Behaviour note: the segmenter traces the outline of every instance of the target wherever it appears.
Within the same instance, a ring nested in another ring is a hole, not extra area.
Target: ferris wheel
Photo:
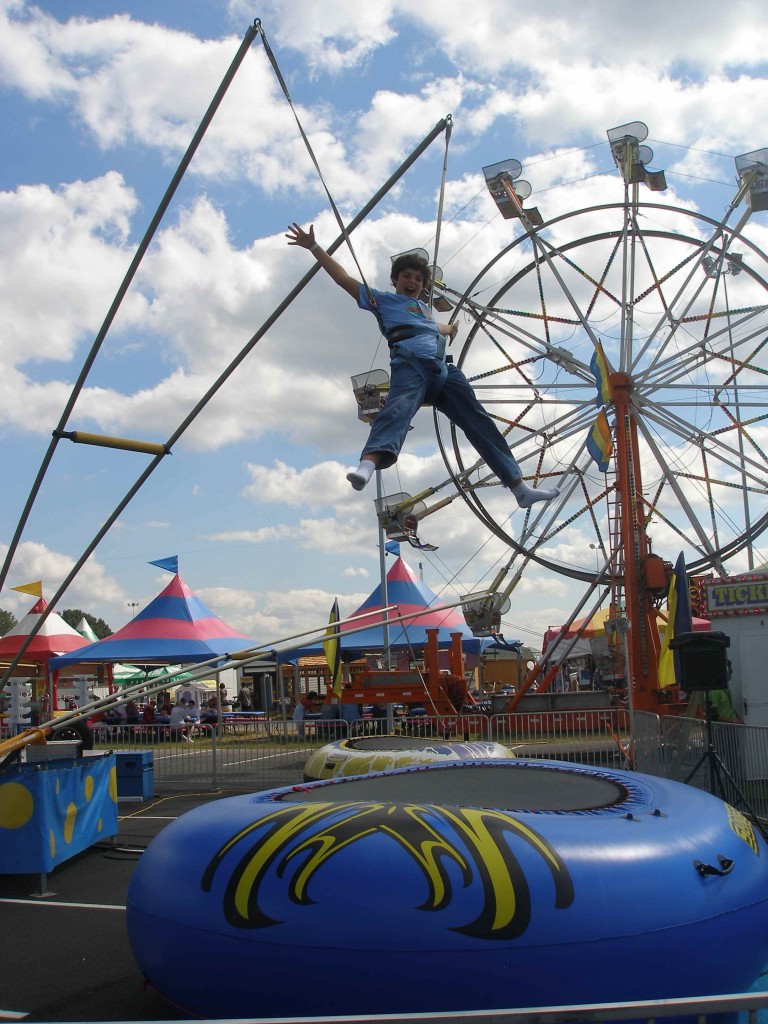
[[[611,584],[615,599],[640,622],[650,614],[651,594],[664,588],[662,561],[683,552],[690,576],[722,575],[754,567],[757,541],[768,523],[768,256],[743,232],[750,215],[768,208],[768,150],[737,157],[738,188],[721,221],[689,208],[639,198],[642,184],[654,193],[666,187],[663,172],[648,170],[651,152],[643,143],[648,128],[636,121],[608,132],[612,153],[624,183],[624,201],[594,205],[544,221],[536,209],[523,209],[531,187],[519,180],[520,164],[511,160],[485,168],[488,186],[504,216],[518,218],[523,232],[484,267],[457,302],[455,316],[468,315],[472,324],[457,360],[486,408],[498,421],[528,482],[561,486],[559,498],[513,516],[497,481],[482,464],[473,464],[461,436],[436,418],[438,441],[455,485],[482,523],[511,547],[508,579],[516,579],[532,562],[593,586],[599,578]],[[744,212],[732,227],[729,222],[743,202]],[[644,665],[649,652],[637,649]]]

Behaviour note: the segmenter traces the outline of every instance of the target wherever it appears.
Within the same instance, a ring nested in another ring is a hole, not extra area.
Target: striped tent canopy
[[[389,627],[390,649],[422,648],[427,642],[427,628],[438,628],[438,645],[443,648],[450,647],[452,633],[459,633],[462,637],[462,647],[466,652],[477,653],[481,647],[481,641],[473,635],[466,623],[460,608],[445,608],[435,594],[419,579],[411,568],[402,558],[398,557],[386,575],[387,604],[398,606],[389,614],[394,617],[416,612],[418,616],[403,624],[397,623]],[[350,617],[355,619],[340,626],[342,654],[345,658],[367,652],[383,651],[384,643],[382,585],[380,584]],[[322,642],[289,653],[291,658],[323,653]]]
[[[90,624],[83,615],[78,623],[76,631],[89,642],[96,642],[98,638]]]
[[[178,573],[165,589],[127,624],[110,636],[73,653],[52,660],[51,665],[54,669],[76,664],[129,661],[136,664],[160,663],[186,664],[205,661],[254,646],[256,642],[229,626],[212,612],[202,600],[195,596]]]
[[[55,655],[60,655],[88,645],[88,641],[74,629],[56,612],[50,612],[39,631],[32,640],[23,657],[32,661],[47,661]],[[0,658],[14,658],[48,607],[47,602],[41,597],[36,602],[30,611],[0,639]]]
[[[574,621],[569,629],[565,634],[566,638],[574,636],[580,629],[582,638],[587,639],[606,636],[605,624],[607,619],[611,618],[611,609],[601,609],[588,619],[584,618]],[[707,631],[711,628],[709,620],[693,617],[693,631]],[[656,616],[659,632],[663,633],[666,628],[667,619],[666,612],[658,611]]]

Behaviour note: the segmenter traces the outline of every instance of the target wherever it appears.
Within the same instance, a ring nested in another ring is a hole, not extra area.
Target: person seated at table
[[[218,722],[218,715],[217,702],[215,697],[211,697],[207,702],[205,706],[201,708],[200,717],[200,721],[203,723],[214,724]]]
[[[304,722],[308,714],[310,715],[314,714],[316,702],[320,699],[317,691],[310,691],[297,703],[292,716],[293,720],[298,723],[297,733],[299,739],[304,739],[305,733],[304,726]]]
[[[191,742],[191,738],[188,734],[188,709],[186,704],[182,698],[179,698],[171,710],[169,724],[169,730],[170,738],[184,741]]]
[[[201,715],[200,710],[194,700],[187,700],[189,731],[191,736],[195,731],[200,732],[204,732],[208,731],[201,727]]]
[[[138,706],[134,699],[129,699],[125,705],[126,723],[129,725],[136,725],[140,723],[140,714]]]
[[[120,704],[109,708],[105,711],[104,720],[107,724],[114,726],[121,726],[126,724],[126,710],[124,705]]]
[[[144,707],[142,714],[142,720],[144,724],[154,724],[156,721],[156,703],[154,699],[150,699],[148,703]]]

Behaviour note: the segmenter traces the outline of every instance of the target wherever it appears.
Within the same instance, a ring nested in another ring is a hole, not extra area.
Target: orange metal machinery
[[[418,704],[424,707],[428,715],[455,717],[467,702],[472,702],[464,675],[462,643],[462,633],[451,634],[451,646],[449,650],[449,670],[441,670],[439,666],[438,629],[427,629],[427,644],[424,650],[424,669],[395,670],[367,668],[352,684],[345,684],[339,701],[344,704]],[[326,699],[330,700],[333,695],[332,685],[327,682]]]

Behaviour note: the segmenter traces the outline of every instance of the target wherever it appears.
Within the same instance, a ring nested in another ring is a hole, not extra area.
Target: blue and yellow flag
[[[333,688],[333,692],[336,697],[340,697],[342,692],[342,680],[341,647],[337,629],[337,624],[340,618],[338,602],[336,597],[332,608],[326,633],[327,638],[323,643],[324,652],[330,672]]]
[[[667,613],[668,619],[659,657],[658,676],[659,687],[663,689],[682,682],[679,660],[679,652],[670,649],[670,641],[675,637],[692,630],[692,616],[685,559],[681,551],[675,564],[667,598]]]
[[[597,341],[590,363],[590,367],[595,377],[597,392],[596,405],[600,407],[610,403],[612,399],[612,392],[610,378],[611,369],[606,357],[601,343]]]
[[[607,473],[610,464],[610,460],[613,450],[613,444],[610,427],[605,410],[601,408],[586,441],[587,450],[597,465],[600,472]]]

